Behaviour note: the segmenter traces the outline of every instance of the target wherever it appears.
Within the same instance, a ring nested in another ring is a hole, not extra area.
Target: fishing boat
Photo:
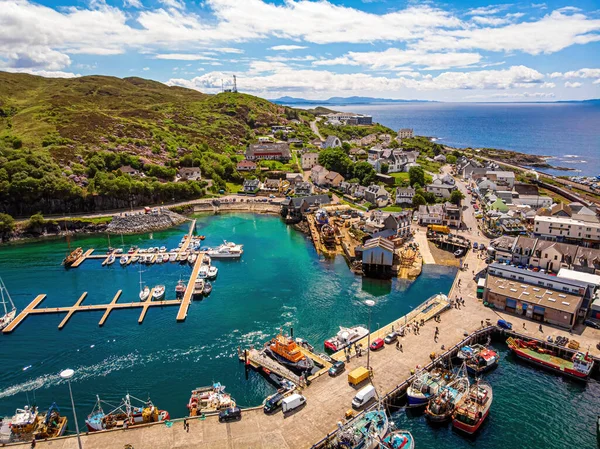
[[[516,356],[531,363],[575,379],[587,381],[593,368],[594,362],[588,353],[576,352],[570,360],[561,358],[553,350],[540,348],[537,341],[527,341],[510,337],[507,341],[508,347]]]
[[[101,401],[97,395],[96,405],[86,420],[88,431],[92,432],[124,427],[126,422],[129,427],[137,424],[167,421],[170,417],[168,411],[160,410],[149,400],[143,401],[127,394],[118,406],[114,407],[109,413],[105,413],[102,407],[102,403],[106,404],[110,406],[107,402]],[[140,406],[133,406],[132,399],[141,404]]]
[[[212,266],[209,266],[207,275],[208,279],[215,280],[218,274],[218,268],[214,266],[210,265]]]
[[[414,449],[415,445],[414,439],[411,433],[407,430],[397,430],[388,434],[379,445],[379,449]]]
[[[468,393],[464,399],[454,410],[452,423],[455,428],[469,434],[474,434],[480,427],[488,415],[493,399],[493,392],[491,386],[478,380],[474,385],[471,386]]]
[[[186,284],[180,279],[177,284],[176,288],[175,289],[176,294],[176,298],[181,298],[184,296],[186,289]]]
[[[285,336],[281,333],[274,338],[269,342],[265,349],[266,354],[280,363],[288,367],[297,371],[310,371],[314,366],[314,362],[302,352],[297,344],[292,337]]]
[[[212,248],[207,251],[208,255],[213,258],[240,258],[243,253],[243,245],[236,244],[231,242],[225,242],[217,248]]]
[[[0,300],[2,304],[4,313],[0,318],[0,330],[2,330],[6,327],[15,319],[16,315],[16,308],[4,283],[1,277],[0,280]]]
[[[424,405],[428,402],[430,398],[436,395],[440,392],[442,387],[446,385],[451,379],[451,373],[444,368],[436,367],[430,371],[424,370],[419,371],[415,374],[415,378],[411,384],[407,389],[408,404],[411,406],[419,406]]]
[[[152,300],[159,301],[163,299],[165,295],[165,286],[163,285],[159,285],[155,286],[153,291],[152,294]]]
[[[66,267],[69,267],[83,255],[83,251],[81,247],[79,247],[69,253],[63,260],[62,264]]]
[[[205,282],[203,278],[197,277],[194,283],[193,295],[193,299],[200,299],[202,298],[204,294]]]
[[[225,393],[225,387],[219,383],[216,383],[211,386],[195,388],[192,392],[187,407],[189,411],[189,416],[197,416],[209,412],[214,412],[237,406],[234,400],[229,393]]]
[[[198,277],[204,279],[208,278],[209,268],[207,265],[201,265],[199,270],[198,273]]]
[[[116,259],[115,254],[110,254],[112,255],[109,255],[106,261],[106,265],[112,265],[115,261]]]
[[[179,261],[180,261],[181,264],[183,264],[187,263],[188,254],[187,251],[182,251],[184,252],[181,252]]]
[[[474,344],[472,345],[467,345],[462,347],[457,354],[457,357],[463,360],[466,360],[476,355],[481,351],[485,349],[485,346],[484,346],[480,344]]]
[[[460,404],[464,397],[469,391],[470,384],[466,366],[464,363],[454,379],[446,385],[442,387],[439,393],[429,399],[425,412],[427,418],[430,422],[437,423],[445,422],[450,419],[457,405]]]
[[[367,329],[361,326],[356,326],[351,328],[347,328],[340,326],[340,331],[333,337],[329,339],[324,342],[324,347],[331,351],[336,352],[356,342],[362,338],[367,336],[369,332]]]
[[[125,266],[128,264],[129,260],[129,256],[125,255],[120,258],[120,265]]]
[[[500,358],[497,352],[490,348],[484,348],[475,355],[471,357],[466,360],[466,365],[467,369],[470,374],[478,376],[483,373],[488,371],[498,366]]]
[[[197,255],[193,253],[189,255],[187,260],[189,264],[193,265],[196,261],[197,257]]]
[[[37,407],[32,407],[26,406],[22,409],[17,409],[14,416],[12,417],[10,425],[12,435],[18,437],[22,436],[29,435],[34,431],[38,413]]]
[[[208,281],[206,281],[204,286],[203,293],[206,296],[210,295],[210,294],[212,291],[212,284]]]
[[[336,438],[333,443],[334,447],[352,449],[374,449],[379,447],[389,428],[389,423],[388,418],[383,407],[378,409],[366,412],[342,427],[339,431]]]
[[[37,440],[44,440],[61,436],[65,433],[67,426],[67,417],[61,415],[60,410],[56,403],[52,403],[45,415],[38,414],[37,421],[35,425],[35,429],[32,436]]]

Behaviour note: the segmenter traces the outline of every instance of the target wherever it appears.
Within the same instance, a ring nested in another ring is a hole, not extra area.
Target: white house
[[[403,206],[408,206],[412,205],[412,203],[415,193],[415,189],[411,187],[398,187],[396,190],[396,204]]]
[[[376,184],[373,184],[366,188],[364,195],[365,200],[378,207],[384,207],[388,204],[390,199],[389,194],[384,187]]]
[[[179,169],[178,174],[181,180],[200,180],[201,178],[201,171],[199,167],[183,167]]]
[[[261,187],[261,184],[260,180],[256,179],[252,179],[250,180],[244,180],[242,189],[244,193],[254,194],[255,193],[259,191]]]
[[[426,186],[426,191],[432,193],[438,197],[442,197],[446,199],[450,198],[452,192],[457,189],[454,179],[451,176],[447,175],[442,176],[438,175],[434,175],[433,180],[430,184]]]
[[[548,216],[536,216],[534,220],[534,235],[548,240],[563,241],[575,241],[590,245],[600,243],[600,224],[596,222],[588,222],[576,219],[566,217]]]
[[[437,224],[442,225],[444,221],[444,210],[442,204],[435,204],[433,205],[423,205],[419,206],[418,215],[418,219],[420,224],[424,225],[433,224]]]
[[[329,171],[322,166],[318,165],[315,165],[311,170],[311,178],[314,184],[317,185],[324,185],[325,183],[325,178]]]
[[[398,131],[397,137],[398,139],[413,138],[414,136],[414,134],[413,129],[407,128],[403,128]]]
[[[309,170],[313,168],[314,166],[318,165],[318,161],[319,153],[313,152],[308,152],[301,155],[301,165],[303,170]]]

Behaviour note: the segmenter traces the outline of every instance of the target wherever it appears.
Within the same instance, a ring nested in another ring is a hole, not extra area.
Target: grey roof
[[[548,281],[558,281],[563,284],[570,285],[576,287],[581,287],[585,289],[588,287],[588,283],[580,281],[570,279],[566,278],[558,278],[545,273],[531,271],[509,265],[502,264],[494,262],[495,263],[490,264],[488,268],[495,269],[500,269],[506,272],[517,274],[522,274],[525,272],[526,276],[532,277],[536,279]]]
[[[258,153],[266,154],[271,153],[281,153],[282,157],[290,158],[291,156],[289,147],[289,143],[260,143],[256,144],[250,144],[246,152],[246,156],[252,156]]]
[[[378,237],[366,241],[363,247],[363,251],[370,248],[379,247],[388,251],[393,252],[395,248],[394,243],[386,239]]]

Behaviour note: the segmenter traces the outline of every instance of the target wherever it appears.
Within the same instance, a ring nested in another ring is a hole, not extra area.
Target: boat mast
[[[107,234],[108,240],[108,246],[110,250],[111,247],[110,238],[110,234]]]
[[[6,300],[7,297],[11,307],[11,311],[17,310],[16,309],[16,308],[5,285],[1,277],[0,279],[0,298],[4,308],[4,315],[8,314],[7,306],[7,302]],[[6,292],[6,298],[5,297],[4,293]]]

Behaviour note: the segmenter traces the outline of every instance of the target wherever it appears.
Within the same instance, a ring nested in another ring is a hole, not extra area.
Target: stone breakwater
[[[127,234],[150,232],[169,228],[183,223],[188,220],[183,216],[165,209],[148,213],[125,213],[114,216],[106,231],[110,233]]]

